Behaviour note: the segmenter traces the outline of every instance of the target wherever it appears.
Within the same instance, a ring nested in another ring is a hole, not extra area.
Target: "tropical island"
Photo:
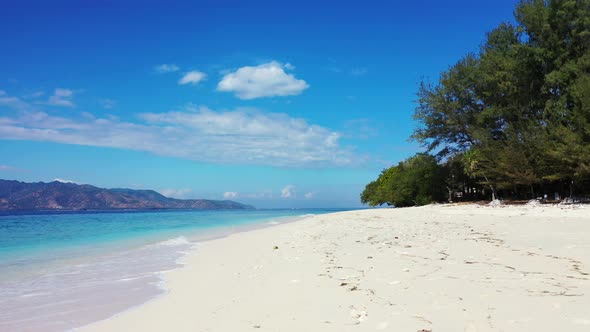
[[[30,183],[0,179],[0,211],[24,211],[47,210],[61,211],[96,210],[181,209],[213,210],[228,209],[254,209],[251,206],[228,200],[215,200],[197,199],[185,200],[170,198],[152,190],[138,190],[118,188],[112,189],[99,188],[91,185],[82,185],[57,181],[46,183],[42,182]]]
[[[287,8],[283,2],[208,1],[134,4],[106,2],[28,5],[15,2],[0,11],[0,25],[7,33],[0,82],[0,173],[25,182],[0,180],[0,331],[274,331],[287,332],[442,331],[590,331],[590,181],[590,0],[511,0],[503,1],[378,1],[300,2]],[[69,182],[126,187],[167,188],[160,191],[103,188]],[[184,209],[165,214],[150,209]],[[140,213],[110,213],[137,208]],[[179,200],[189,196],[213,199]],[[257,210],[234,200],[265,208]],[[105,210],[109,213],[89,213],[84,210]]]

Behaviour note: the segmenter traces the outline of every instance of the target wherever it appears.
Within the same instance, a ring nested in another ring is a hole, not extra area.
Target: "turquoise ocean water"
[[[152,211],[61,213],[23,213],[15,215],[0,215],[0,331],[58,331],[70,329],[105,318],[151,299],[164,292],[162,277],[166,272],[182,266],[178,261],[201,241],[250,229],[270,226],[300,219],[306,216],[340,211],[344,209],[290,210],[180,211]]]

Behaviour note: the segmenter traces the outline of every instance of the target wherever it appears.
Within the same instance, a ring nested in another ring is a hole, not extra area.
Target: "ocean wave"
[[[193,244],[187,238],[183,236],[178,237],[162,241],[155,244],[154,246],[160,247],[165,246],[169,247],[172,246],[190,245]]]

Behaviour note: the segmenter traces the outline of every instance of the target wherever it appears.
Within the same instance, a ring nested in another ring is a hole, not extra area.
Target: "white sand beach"
[[[527,206],[507,207],[433,205],[419,208],[361,210],[314,216],[297,222],[236,234],[202,243],[186,257],[184,267],[165,274],[167,293],[152,301],[111,318],[79,329],[85,331],[395,331],[590,331],[590,207]]]

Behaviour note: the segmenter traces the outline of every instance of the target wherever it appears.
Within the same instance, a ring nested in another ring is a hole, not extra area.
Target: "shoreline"
[[[568,331],[582,331],[590,327],[590,316],[583,311],[590,303],[589,255],[590,223],[582,221],[590,210],[588,206],[563,208],[555,206],[484,207],[472,205],[439,205],[418,208],[358,210],[318,215],[294,222],[230,235],[201,243],[182,258],[184,266],[164,274],[166,292],[147,302],[103,320],[75,329],[80,331],[167,330],[181,331],[196,330],[229,331],[259,329],[277,331],[324,330],[328,331],[405,330],[431,329],[435,331],[455,330],[490,331],[499,329],[548,331],[567,327]],[[549,236],[559,230],[563,233],[558,237]]]
[[[121,311],[116,312],[107,318],[92,322],[70,329],[72,331],[80,331],[89,328],[98,323],[114,319],[131,311],[136,310],[157,300],[167,295],[171,291],[167,286],[166,274],[180,271],[185,267],[188,256],[192,254],[197,254],[200,246],[208,242],[227,238],[233,235],[242,233],[253,232],[260,230],[302,221],[307,218],[310,218],[316,215],[310,214],[299,216],[290,216],[274,218],[260,222],[249,224],[225,227],[211,230],[191,236],[189,236],[191,245],[187,252],[173,262],[178,266],[171,269],[158,272],[157,278],[159,280],[156,285],[160,292],[154,296],[150,297],[146,300],[141,301]],[[282,221],[276,221],[277,219]]]
[[[0,307],[4,308],[0,318],[0,329],[31,331],[59,331],[75,329],[113,316],[150,302],[166,293],[165,275],[174,270],[183,268],[183,258],[190,252],[197,249],[200,243],[222,238],[232,234],[293,222],[302,219],[308,215],[280,215],[220,226],[183,231],[181,235],[166,231],[160,234],[151,234],[145,237],[125,240],[117,239],[111,243],[92,244],[91,249],[73,251],[69,247],[54,249],[44,257],[17,255],[13,263],[8,262],[7,269],[13,264],[16,269],[8,271],[11,276],[4,275],[0,283],[0,290],[4,298],[0,303]]]

